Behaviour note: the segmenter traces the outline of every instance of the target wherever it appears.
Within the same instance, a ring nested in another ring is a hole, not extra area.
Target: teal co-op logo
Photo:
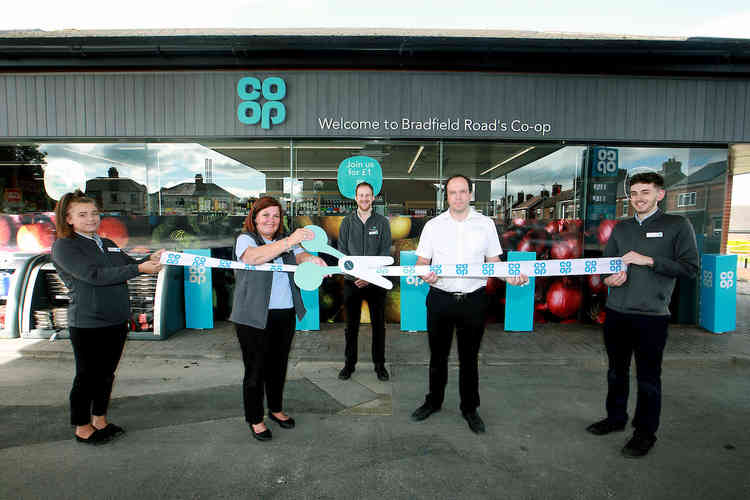
[[[237,115],[240,122],[249,125],[255,125],[260,122],[262,128],[269,130],[271,126],[283,123],[286,118],[286,107],[281,101],[286,97],[286,83],[281,77],[268,77],[261,82],[257,77],[242,77],[237,84],[237,94],[242,101],[237,108]]]

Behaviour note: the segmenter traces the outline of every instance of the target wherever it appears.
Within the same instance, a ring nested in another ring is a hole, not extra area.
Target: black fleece
[[[346,255],[355,256],[389,256],[392,240],[389,220],[381,215],[372,213],[365,224],[363,224],[356,211],[345,217],[340,226],[338,241],[337,245],[339,250]]]
[[[614,228],[604,252],[604,257],[621,257],[631,250],[654,259],[654,266],[629,265],[627,271],[627,281],[620,287],[611,287],[607,302],[607,307],[619,312],[657,316],[671,315],[668,308],[677,277],[692,278],[696,275],[700,267],[695,236],[692,226],[684,217],[657,211],[640,225],[634,218],[621,221]]]
[[[121,324],[127,321],[130,315],[129,296],[127,280],[139,275],[138,264],[147,259],[137,261],[119,249],[114,242],[106,238],[102,238],[104,251],[100,250],[94,240],[75,234],[71,237],[57,239],[53,244],[51,257],[59,275],[70,291],[70,302],[68,310],[68,321],[70,326],[82,328],[97,328]]]

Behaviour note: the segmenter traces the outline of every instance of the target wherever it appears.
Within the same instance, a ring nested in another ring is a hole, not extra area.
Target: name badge
[[[121,252],[121,249],[117,247],[109,247],[106,249],[110,252]]]
[[[663,237],[663,233],[661,232],[650,232],[646,233],[646,235],[647,238],[659,238]]]
[[[377,228],[371,228],[368,233],[370,235],[378,235],[378,231]]]

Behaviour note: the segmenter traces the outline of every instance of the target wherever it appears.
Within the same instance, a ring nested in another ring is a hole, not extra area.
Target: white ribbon
[[[374,267],[373,272],[385,276],[421,276],[433,272],[442,277],[509,277],[523,274],[530,277],[587,275],[596,274],[608,274],[626,270],[621,258],[591,258],[585,259],[550,260],[535,260],[500,262],[477,264],[450,264]],[[161,259],[162,264],[179,266],[236,269],[251,271],[270,271],[295,272],[299,266],[282,264],[271,264],[251,265],[240,262],[178,252],[163,252]]]

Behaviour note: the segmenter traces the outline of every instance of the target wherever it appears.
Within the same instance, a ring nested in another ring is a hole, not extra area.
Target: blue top
[[[290,288],[289,275],[287,272],[273,272],[273,277],[271,293],[269,304],[269,309],[289,309],[294,307]],[[247,248],[258,246],[251,236],[242,233],[237,240],[235,251],[237,259],[241,259],[241,257]],[[301,254],[304,250],[298,246],[293,248],[294,255]],[[283,264],[282,256],[279,256],[272,261],[276,264]],[[273,243],[273,240],[262,239],[267,243]]]

